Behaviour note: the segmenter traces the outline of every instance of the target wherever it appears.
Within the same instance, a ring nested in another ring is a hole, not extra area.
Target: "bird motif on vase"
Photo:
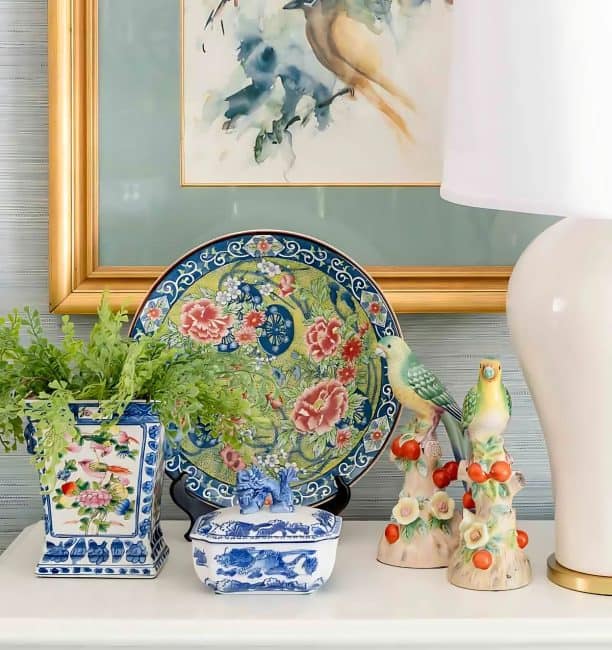
[[[470,457],[471,451],[469,440],[464,431],[462,413],[461,409],[445,387],[435,375],[421,363],[409,346],[404,340],[396,336],[386,336],[381,339],[376,348],[377,354],[384,357],[387,363],[389,380],[394,396],[401,404],[414,412],[417,419],[417,431],[423,433],[422,443],[425,443],[432,438],[440,421],[444,424],[455,457],[458,461]]]
[[[103,480],[108,473],[117,474],[130,474],[131,472],[129,469],[121,466],[107,464],[96,460],[88,459],[84,459],[78,462],[79,465],[85,474],[97,480]]]

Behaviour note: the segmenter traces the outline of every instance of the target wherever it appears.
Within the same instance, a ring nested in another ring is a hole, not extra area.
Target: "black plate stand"
[[[175,504],[188,515],[190,522],[189,529],[185,532],[184,536],[187,541],[191,541],[190,534],[191,529],[196,520],[202,515],[211,512],[217,508],[208,502],[198,497],[188,490],[186,484],[187,478],[187,474],[183,473],[176,479],[172,483],[170,487],[170,494]],[[338,515],[345,509],[350,501],[351,495],[350,487],[341,476],[335,475],[335,480],[337,491],[333,498],[317,507],[333,514]]]

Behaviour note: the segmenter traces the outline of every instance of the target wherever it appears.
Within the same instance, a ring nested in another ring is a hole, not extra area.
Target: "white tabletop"
[[[165,522],[163,528],[172,553],[160,576],[154,580],[135,580],[80,578],[36,578],[32,571],[41,551],[43,536],[42,523],[27,528],[0,558],[0,648],[59,647],[99,648],[112,647],[180,648],[185,647],[228,648],[401,648],[463,648],[491,650],[519,647],[523,650],[544,646],[557,648],[612,647],[612,598],[575,593],[552,585],[545,577],[545,561],[552,548],[552,524],[548,522],[526,522],[521,526],[530,533],[529,550],[534,569],[534,582],[523,590],[501,593],[483,593],[461,590],[447,583],[445,570],[415,570],[394,568],[377,563],[375,557],[378,538],[385,524],[378,522],[344,522],[335,569],[329,583],[313,595],[216,595],[198,581],[193,570],[189,544],[182,539],[186,522]]]

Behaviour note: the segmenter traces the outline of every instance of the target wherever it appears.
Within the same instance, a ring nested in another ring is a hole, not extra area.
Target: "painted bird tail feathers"
[[[388,118],[408,141],[415,141],[404,120],[394,108],[379,95],[366,77],[355,77],[352,84],[381,112]]]
[[[448,413],[444,412],[441,419],[445,427],[452,449],[455,458],[457,462],[470,459],[472,451],[471,446],[467,432],[457,420]]]

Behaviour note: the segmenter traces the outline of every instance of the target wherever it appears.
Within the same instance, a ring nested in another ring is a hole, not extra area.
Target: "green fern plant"
[[[152,403],[162,423],[175,425],[166,435],[179,437],[197,425],[210,426],[219,439],[229,444],[236,443],[239,430],[256,424],[257,418],[243,395],[244,373],[252,372],[252,362],[238,351],[230,355],[220,355],[208,346],[201,346],[188,341],[180,348],[170,348],[155,335],[133,340],[121,333],[128,318],[125,310],[113,311],[104,297],[98,310],[98,317],[86,342],[75,337],[73,322],[65,315],[62,320],[63,340],[56,346],[44,336],[39,313],[26,307],[22,316],[16,310],[0,320],[0,443],[6,451],[15,450],[24,439],[23,423],[26,417],[36,424],[38,442],[33,461],[40,472],[43,491],[53,485],[56,468],[71,442],[80,438],[70,404],[81,399],[100,402],[102,434],[115,424],[131,401],[144,400]]]

